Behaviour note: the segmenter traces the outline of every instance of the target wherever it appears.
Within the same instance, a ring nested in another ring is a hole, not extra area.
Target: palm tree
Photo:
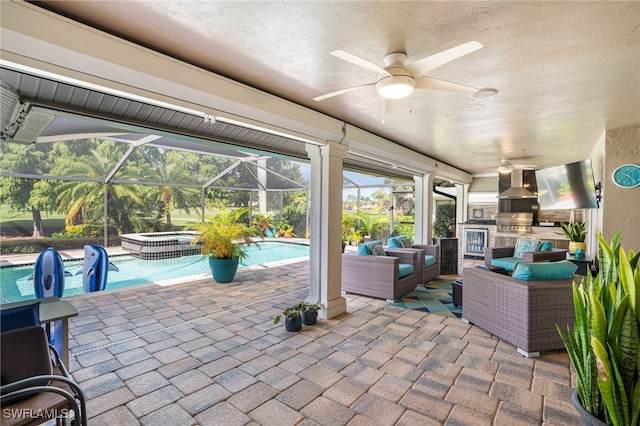
[[[61,184],[58,189],[57,206],[58,212],[66,212],[65,225],[79,224],[87,221],[96,221],[103,217],[104,212],[103,207],[104,195],[106,189],[109,206],[109,217],[113,219],[117,228],[120,233],[128,233],[134,231],[131,219],[132,212],[145,205],[143,200],[140,196],[136,186],[120,184],[116,185],[110,183],[106,184],[93,181],[72,181]],[[97,150],[90,149],[91,161],[77,161],[67,165],[74,169],[76,174],[80,173],[86,177],[94,178],[107,176],[111,169],[104,156],[100,155]],[[121,172],[116,172],[115,178],[121,177]]]
[[[184,209],[188,214],[191,208],[198,208],[200,205],[200,191],[193,188],[178,188],[173,186],[166,185],[157,187],[150,190],[150,196],[159,209],[158,216],[164,216],[166,220],[166,224],[170,226],[172,223],[171,212],[175,209]],[[193,169],[192,165],[197,163],[198,157],[191,153],[175,152],[167,152],[162,160],[154,165],[151,179],[157,182],[168,183],[191,183],[194,179]]]

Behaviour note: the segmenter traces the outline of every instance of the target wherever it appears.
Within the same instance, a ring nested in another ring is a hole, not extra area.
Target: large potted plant
[[[242,216],[247,213],[249,209],[238,209],[234,210],[222,209],[215,215],[206,217],[205,221],[188,227],[197,233],[191,245],[201,246],[202,254],[209,257],[209,264],[215,281],[221,283],[231,282],[235,276],[239,262],[245,258],[247,248],[255,242],[252,237],[258,234],[257,230],[241,221]]]
[[[570,241],[569,246],[569,251],[571,254],[575,254],[576,249],[580,248],[584,251],[586,251],[586,245],[585,241],[587,233],[586,226],[585,222],[574,222],[561,222],[561,227],[562,231],[561,235],[565,235]]]
[[[621,233],[616,234],[609,245],[598,232],[600,271],[595,278],[589,273],[579,286],[575,281],[572,289],[576,319],[573,328],[568,327],[566,335],[558,328],[576,374],[576,389],[572,399],[585,424],[638,425],[640,418],[640,349],[640,270],[637,265],[640,254],[630,251],[628,256],[618,242]]]

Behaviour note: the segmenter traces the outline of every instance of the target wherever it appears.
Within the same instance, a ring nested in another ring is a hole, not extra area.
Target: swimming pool
[[[211,276],[207,259],[200,255],[187,256],[160,260],[142,260],[129,255],[110,257],[110,261],[118,267],[119,271],[109,271],[106,291],[115,289],[153,282],[160,282],[168,280],[186,280],[190,277],[205,275]],[[29,277],[33,272],[33,265],[5,267],[0,269],[0,294],[2,303],[7,303],[31,299],[35,297],[33,281]],[[243,267],[309,256],[309,246],[295,243],[267,242],[259,242],[259,247],[251,246],[247,252],[247,256],[239,266]],[[81,274],[65,277],[65,285],[64,296],[84,294]],[[82,269],[83,260],[64,262],[65,270],[73,274]]]

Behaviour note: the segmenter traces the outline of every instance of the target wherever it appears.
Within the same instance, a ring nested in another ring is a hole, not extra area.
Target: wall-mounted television
[[[577,209],[598,208],[598,204],[596,196],[594,177],[590,160],[582,161],[549,168],[538,170],[535,172],[538,192],[538,200],[540,209],[550,210],[553,209]]]

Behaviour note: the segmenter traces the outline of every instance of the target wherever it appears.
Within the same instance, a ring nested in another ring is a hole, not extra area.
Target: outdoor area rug
[[[393,303],[394,306],[436,314],[442,316],[460,318],[462,314],[462,307],[454,307],[452,299],[452,283],[455,279],[448,279],[436,278],[404,296]]]

